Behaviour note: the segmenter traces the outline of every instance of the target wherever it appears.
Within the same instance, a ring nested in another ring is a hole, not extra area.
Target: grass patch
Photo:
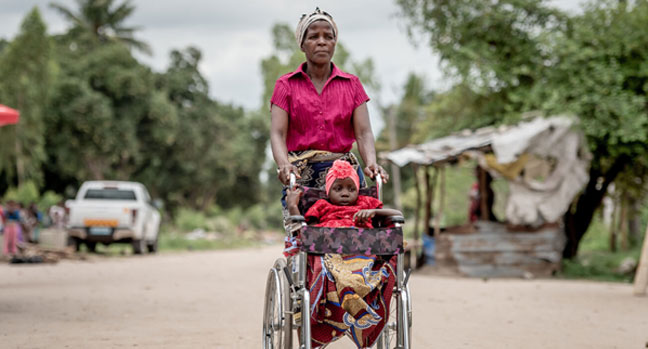
[[[185,234],[175,233],[167,233],[160,236],[159,244],[158,247],[161,252],[168,251],[180,251],[184,250],[189,251],[216,250],[248,247],[258,245],[262,242],[256,239],[229,237],[225,237],[220,239],[208,240],[205,239],[189,240],[185,238]]]
[[[634,278],[634,272],[626,274],[620,274],[617,270],[624,259],[631,257],[638,263],[641,250],[641,246],[639,244],[625,251],[619,250],[615,252],[610,251],[609,242],[609,231],[598,215],[593,220],[587,232],[580,243],[578,256],[571,260],[562,260],[562,270],[557,276],[561,278],[572,279],[583,279],[631,283]]]
[[[161,253],[177,251],[196,251],[219,250],[241,248],[257,246],[267,243],[256,234],[244,234],[240,236],[236,236],[232,235],[219,237],[214,239],[199,239],[193,240],[187,239],[185,233],[171,232],[166,231],[160,233],[158,244],[158,252]],[[115,243],[108,246],[97,244],[96,249],[97,253],[106,257],[132,255],[134,251],[129,243]],[[89,253],[85,245],[81,245],[81,252]],[[279,234],[277,234],[276,243],[280,241]]]
[[[634,272],[627,274],[621,274],[617,272],[617,268],[625,258],[631,257],[638,261],[641,248],[637,247],[627,251],[612,252],[604,251],[584,251],[576,258],[572,260],[563,260],[562,269],[558,276],[559,277],[570,279],[585,279],[603,281],[607,281],[631,283],[634,279]]]

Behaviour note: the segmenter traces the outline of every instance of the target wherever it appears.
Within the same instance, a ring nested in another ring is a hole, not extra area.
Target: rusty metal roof
[[[467,151],[476,150],[482,150],[488,147],[501,148],[508,148],[518,143],[525,143],[548,128],[557,125],[571,125],[572,121],[568,118],[562,117],[553,117],[551,118],[538,118],[515,125],[505,125],[498,127],[489,126],[472,131],[468,129],[446,137],[438,138],[422,144],[408,146],[391,152],[381,152],[379,157],[390,161],[400,167],[410,164],[429,165],[446,161],[452,161]],[[503,144],[493,144],[498,142]]]

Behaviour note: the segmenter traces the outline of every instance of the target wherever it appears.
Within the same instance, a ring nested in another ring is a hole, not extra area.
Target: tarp
[[[495,176],[503,176],[508,180],[510,190],[506,209],[506,218],[512,224],[539,225],[546,222],[557,222],[565,212],[576,194],[582,189],[589,179],[588,172],[590,157],[581,132],[573,128],[573,118],[561,116],[546,118],[538,118],[515,125],[498,127],[488,127],[472,131],[467,130],[457,134],[433,140],[423,144],[406,147],[396,151],[380,154],[382,158],[386,159],[401,167],[411,163],[422,165],[431,165],[452,160],[463,154],[477,158],[481,166]]]
[[[3,126],[9,124],[15,124],[18,122],[19,118],[19,112],[16,110],[0,104],[0,126]]]

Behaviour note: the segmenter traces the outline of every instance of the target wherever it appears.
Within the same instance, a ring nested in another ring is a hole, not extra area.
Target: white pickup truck
[[[77,194],[76,199],[66,202],[69,212],[68,228],[69,242],[79,248],[81,244],[85,244],[90,252],[94,251],[98,242],[107,245],[113,243],[131,243],[135,254],[141,254],[147,250],[151,253],[156,252],[160,222],[160,214],[152,202],[149,193],[141,183],[120,181],[88,181],[83,183]]]

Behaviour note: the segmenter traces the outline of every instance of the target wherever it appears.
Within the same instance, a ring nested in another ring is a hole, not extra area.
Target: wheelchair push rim
[[[400,340],[401,343],[407,343],[407,349],[411,348],[412,307],[411,309],[411,301],[409,285],[405,285],[403,289],[403,294],[402,296],[395,290],[392,296],[389,317],[381,334],[377,341],[376,348],[379,349],[384,349],[403,348],[399,342],[399,324],[406,322],[406,329],[402,334]],[[402,301],[404,310],[403,315],[399,312],[399,305]]]
[[[266,284],[265,300],[263,318],[263,336],[262,340],[264,349],[279,349],[290,348],[291,344],[289,339],[291,328],[290,319],[287,318],[287,312],[289,305],[287,282],[283,274],[282,270],[286,262],[282,259],[278,259],[275,263],[274,267],[269,271]]]

